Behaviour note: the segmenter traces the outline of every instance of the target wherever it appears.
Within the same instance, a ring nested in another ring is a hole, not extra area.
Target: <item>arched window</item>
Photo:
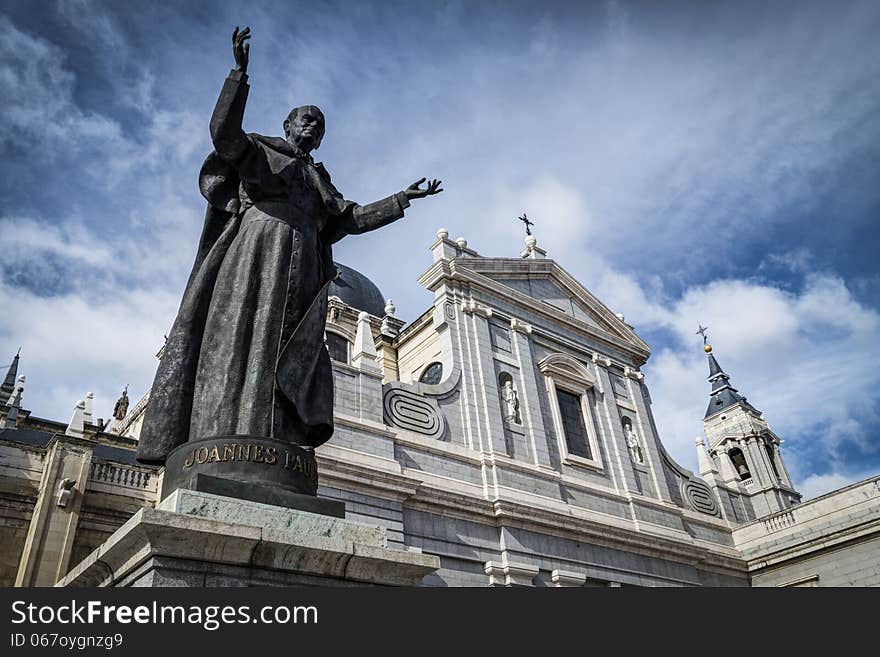
[[[349,341],[343,336],[333,332],[326,332],[326,342],[329,354],[332,360],[344,363],[349,363]]]
[[[741,480],[746,480],[751,478],[751,476],[743,452],[738,448],[729,449],[728,455],[735,469]]]
[[[420,376],[419,381],[426,384],[433,385],[439,384],[442,378],[443,372],[442,364],[438,362],[433,362],[427,366]]]
[[[603,468],[599,447],[596,427],[590,407],[594,403],[592,389],[596,382],[595,377],[585,365],[572,357],[562,353],[549,355],[538,363],[539,367],[544,375],[554,427],[562,460],[565,464],[585,466],[599,470]]]

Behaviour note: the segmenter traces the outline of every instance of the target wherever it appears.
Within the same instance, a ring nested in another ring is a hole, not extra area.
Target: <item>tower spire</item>
[[[0,388],[0,400],[4,401],[10,398],[13,394],[15,390],[15,385],[19,362],[21,348],[20,347],[8,368],[5,378]]]
[[[719,480],[713,479],[713,485],[725,488],[734,495],[750,498],[750,508],[742,507],[748,521],[789,507],[800,500],[800,495],[794,488],[778,448],[781,441],[772,431],[760,411],[753,407],[732,385],[729,376],[719,364],[708,341],[705,327],[700,326],[697,333],[703,336],[705,353],[707,357],[709,370],[708,380],[711,384],[710,401],[703,421],[708,443],[708,449],[698,440],[697,448],[703,476],[714,475],[711,465],[717,465]],[[706,455],[714,461],[707,461]]]
[[[761,413],[752,406],[747,401],[730,382],[730,376],[724,372],[714,355],[712,346],[708,341],[705,331],[706,327],[699,327],[703,330],[697,330],[703,335],[704,343],[704,350],[707,355],[709,370],[708,380],[712,385],[710,395],[710,401],[704,419],[724,410],[736,404],[741,404],[756,413]]]

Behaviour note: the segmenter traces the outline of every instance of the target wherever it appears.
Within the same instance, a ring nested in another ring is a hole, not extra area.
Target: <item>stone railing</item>
[[[736,547],[753,555],[782,545],[803,543],[805,535],[812,533],[817,538],[830,532],[842,532],[848,527],[866,523],[880,518],[880,477],[873,477],[831,492],[734,528],[733,536]]]
[[[89,477],[91,481],[130,488],[149,490],[156,486],[151,486],[155,479],[154,472],[136,467],[107,461],[93,460],[91,466]]]
[[[796,521],[794,511],[788,510],[781,513],[778,513],[763,520],[764,529],[768,532],[772,532],[794,525]]]

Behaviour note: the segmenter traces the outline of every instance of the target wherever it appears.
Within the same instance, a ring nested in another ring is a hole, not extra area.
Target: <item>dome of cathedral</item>
[[[376,285],[368,278],[356,270],[334,261],[336,268],[340,271],[340,275],[331,284],[328,290],[328,296],[337,296],[346,304],[351,307],[378,317],[384,317],[385,298]]]

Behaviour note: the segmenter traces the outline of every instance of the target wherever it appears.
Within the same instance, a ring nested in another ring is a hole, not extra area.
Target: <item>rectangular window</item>
[[[335,333],[326,332],[326,345],[331,359],[343,363],[348,363],[348,352],[349,344],[347,339]]]
[[[562,426],[565,434],[566,444],[570,454],[587,459],[592,460],[589,444],[589,440],[582,410],[581,397],[558,388],[557,395]]]

